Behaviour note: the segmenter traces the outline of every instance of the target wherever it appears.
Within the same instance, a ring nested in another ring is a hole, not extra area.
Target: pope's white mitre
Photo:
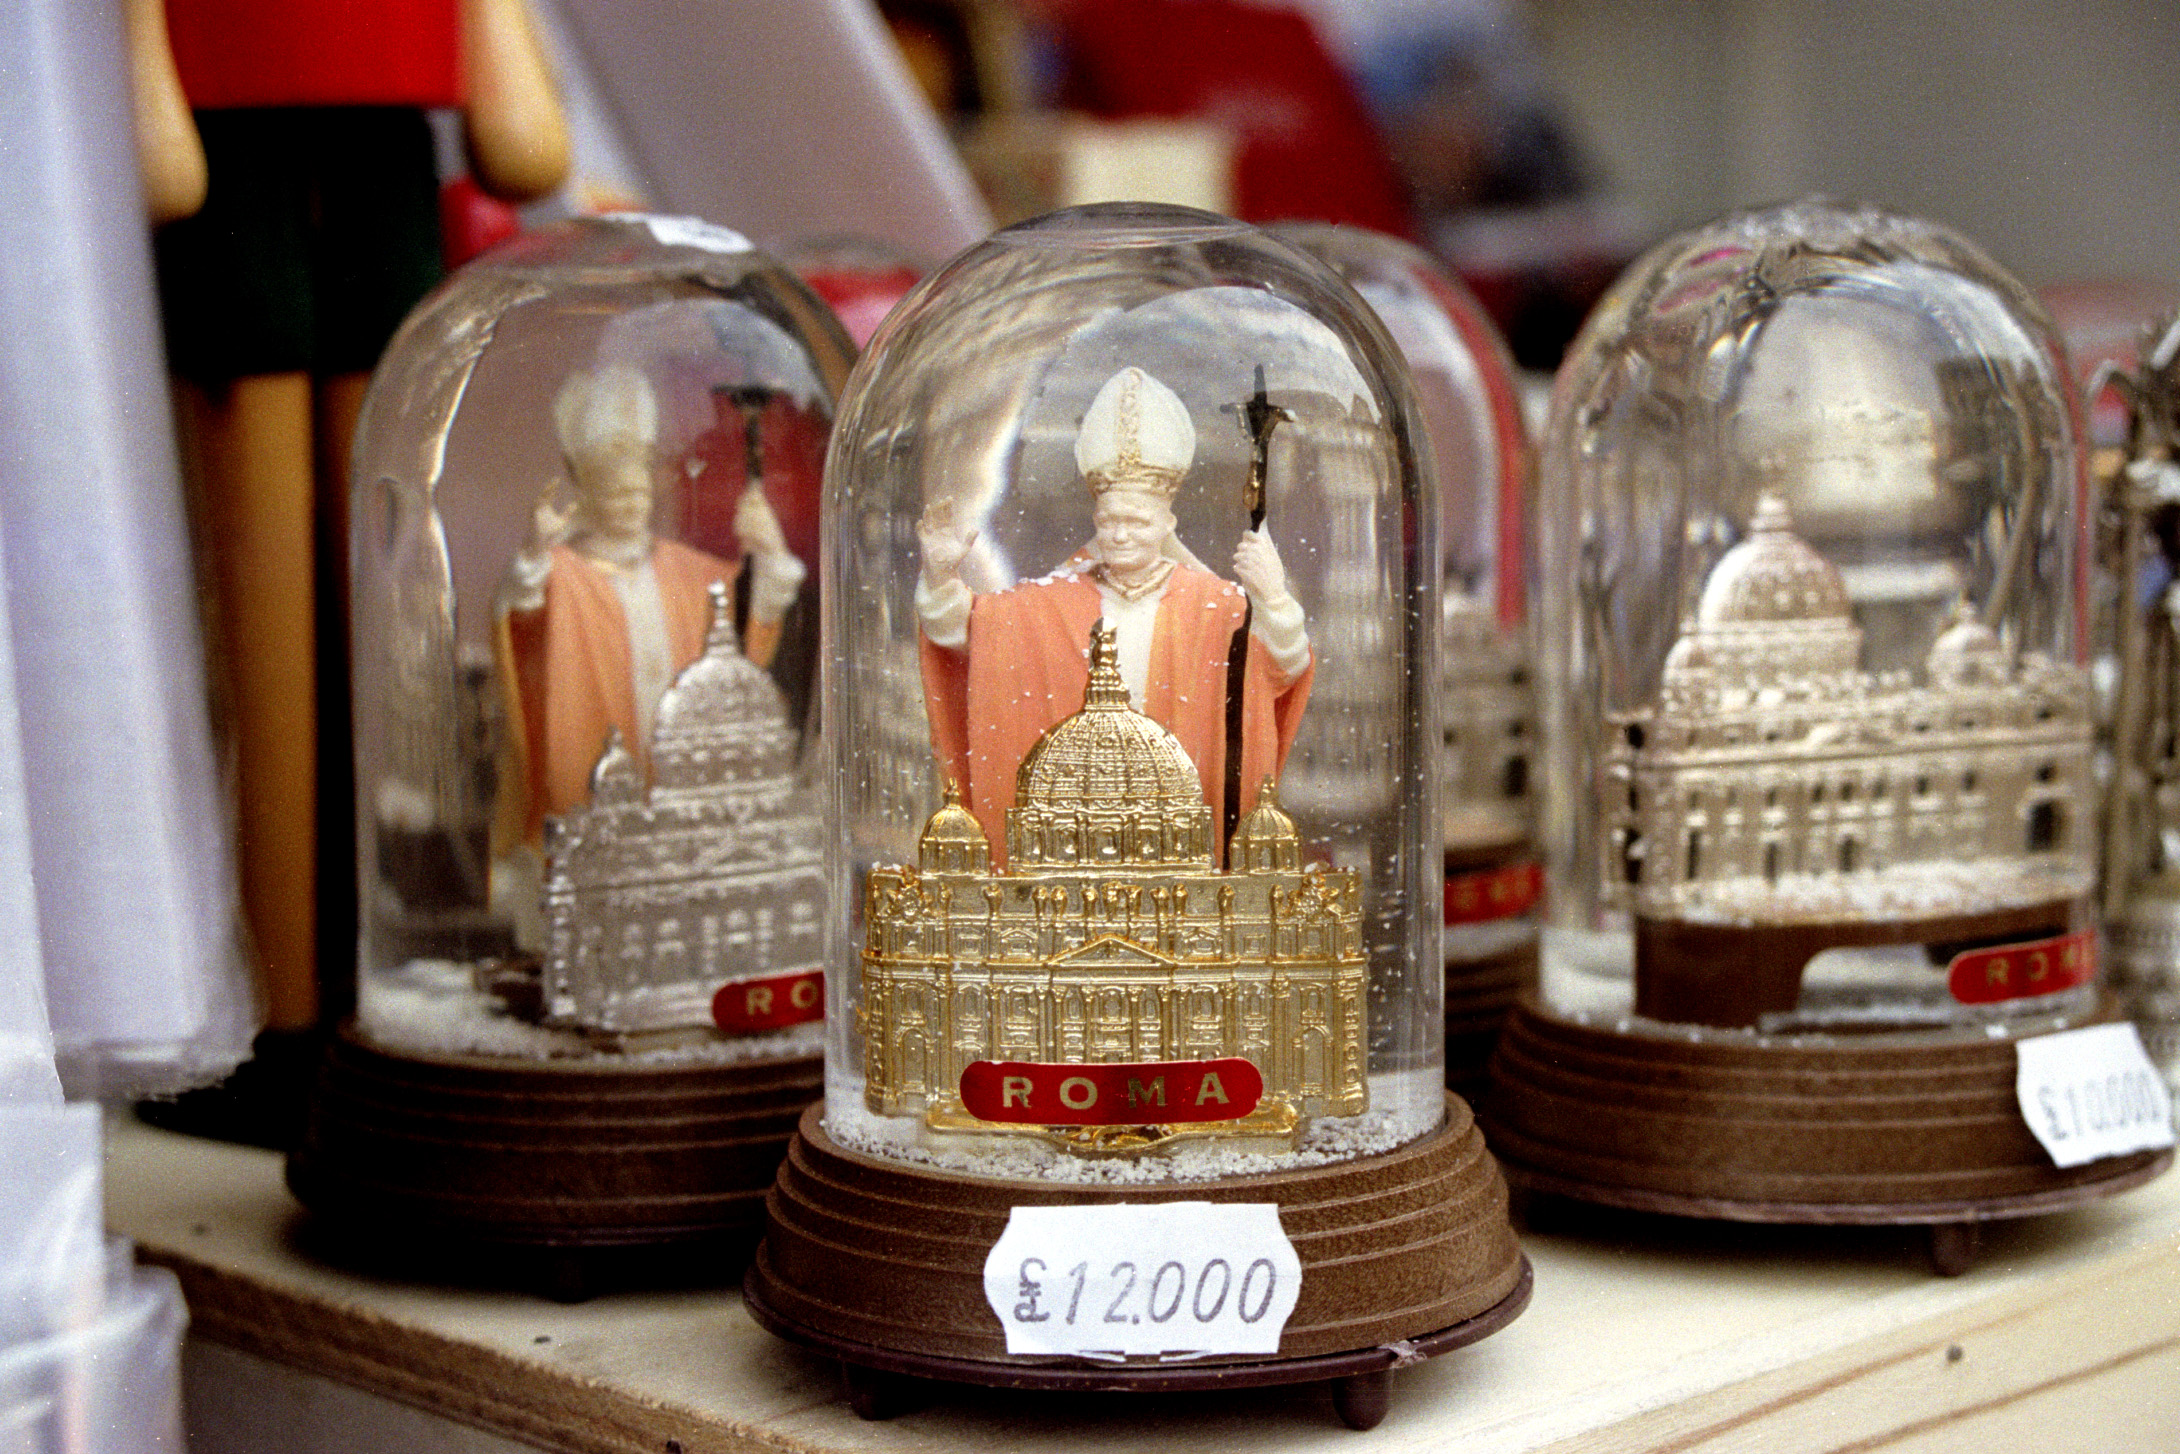
[[[1136,366],[1119,370],[1102,386],[1086,413],[1075,444],[1077,467],[1096,492],[1119,487],[1148,490],[1171,497],[1193,460],[1196,438],[1188,408],[1171,389]]]
[[[618,440],[631,439],[647,447],[656,441],[659,411],[656,396],[645,376],[625,364],[610,364],[593,375],[579,372],[570,375],[557,395],[554,406],[556,431],[564,452],[572,459],[581,459]]]

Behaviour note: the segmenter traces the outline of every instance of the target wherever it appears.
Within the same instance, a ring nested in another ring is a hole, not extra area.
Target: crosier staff
[[[774,391],[760,384],[720,387],[716,392],[723,394],[735,405],[742,417],[745,465],[744,498],[752,494],[763,496],[765,484],[765,463],[762,442],[762,421],[764,410],[775,395]],[[738,634],[746,631],[751,608],[755,572],[743,571],[736,580],[733,619]]]
[[[1228,655],[1226,694],[1226,741],[1223,796],[1223,843],[1229,843],[1240,817],[1244,700],[1248,643],[1252,625],[1254,605],[1245,592],[1242,617],[1232,637]],[[1254,392],[1244,404],[1222,406],[1222,412],[1234,412],[1251,441],[1252,453],[1245,494],[1251,533],[1261,530],[1266,514],[1266,476],[1271,435],[1280,422],[1292,422],[1294,413],[1269,401],[1264,367],[1259,363],[1254,369]]]

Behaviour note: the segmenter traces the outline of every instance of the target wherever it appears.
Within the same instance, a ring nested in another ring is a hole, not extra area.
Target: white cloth
[[[651,740],[658,704],[675,677],[674,664],[656,573],[648,557],[632,569],[614,571],[610,579],[622,607],[630,655],[633,698],[639,732],[646,747]]]
[[[766,551],[749,555],[746,559],[754,573],[749,602],[749,613],[752,621],[770,624],[778,622],[793,604],[807,575],[807,566],[791,552]]]
[[[209,727],[192,572],[173,445],[117,0],[16,0],[0,8],[0,257],[0,503],[22,792],[0,806],[9,834],[28,836],[36,929],[15,904],[1,913],[0,973],[34,973],[41,957],[52,1031],[71,1090],[115,1094],[177,1088],[221,1075],[246,1053],[255,1022],[253,991],[238,949],[236,887]],[[14,893],[21,863],[0,861]]]
[[[959,651],[965,649],[967,641],[967,627],[974,597],[966,584],[957,575],[935,585],[919,575],[914,598],[914,604],[923,634],[931,643],[944,649]]]
[[[1157,612],[1167,589],[1163,581],[1155,590],[1129,600],[1100,579],[1097,583],[1106,626],[1115,632],[1118,667],[1128,691],[1130,705],[1138,711],[1143,711],[1148,682],[1149,657]]]

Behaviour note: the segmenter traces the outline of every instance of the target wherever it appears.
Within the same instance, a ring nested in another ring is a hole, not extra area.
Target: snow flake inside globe
[[[1062,212],[997,234],[938,271],[893,311],[850,378],[828,467],[824,600],[829,649],[822,716],[834,778],[827,1133],[846,1148],[982,1173],[1092,1179],[1185,1179],[1346,1159],[1413,1142],[1442,1122],[1436,667],[1437,506],[1419,496],[1420,453],[1406,369],[1368,306],[1320,262],[1241,223],[1184,209],[1114,204]]]
[[[2078,415],[2059,343],[2031,295],[1972,246],[1941,226],[1869,209],[1811,201],[1731,216],[1667,241],[1631,269],[1598,307],[1560,375],[1544,457],[1537,560],[1543,712],[1550,753],[1543,815],[1554,891],[1546,940],[1546,995],[1562,1013],[1790,1032],[2044,1025],[2082,1011],[2097,967],[2091,902],[2097,817],[2083,633],[2085,512]]]
[[[566,222],[520,238],[461,270],[412,313],[377,373],[360,423],[353,476],[352,581],[360,909],[358,1032],[395,1053],[713,1061],[813,1054],[819,1042],[821,922],[826,912],[818,798],[805,779],[804,739],[815,674],[817,496],[832,410],[853,351],[826,308],[785,270],[731,232],[686,219],[629,215]]]

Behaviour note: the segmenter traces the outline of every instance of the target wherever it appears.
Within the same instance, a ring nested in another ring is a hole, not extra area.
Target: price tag
[[[1171,1354],[1274,1354],[1300,1293],[1301,1262],[1280,1224],[1277,1205],[1192,1202],[1013,1208],[1007,1228],[987,1258],[983,1275],[987,1300],[1005,1329],[1009,1354],[1068,1354],[1093,1357]]]
[[[2026,1039],[2017,1043],[2017,1096],[2030,1129],[2060,1168],[2073,1167],[2103,1158],[2174,1145],[2171,1094],[2149,1059],[2133,1024],[2111,1023]]]
[[[608,213],[609,219],[640,222],[661,245],[690,247],[713,252],[732,254],[751,251],[751,245],[744,236],[727,228],[692,217],[639,213]]]

